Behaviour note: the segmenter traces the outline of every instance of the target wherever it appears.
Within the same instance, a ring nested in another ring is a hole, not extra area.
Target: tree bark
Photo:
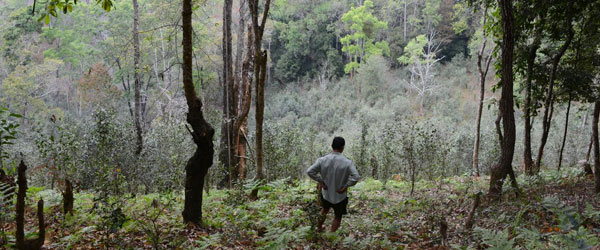
[[[136,151],[136,156],[140,157],[143,147],[143,135],[141,119],[142,114],[141,105],[141,85],[142,85],[140,73],[140,53],[139,28],[139,8],[137,0],[132,0],[133,2],[134,13],[133,30],[134,59],[134,103],[135,105],[134,120],[136,131],[137,146]]]
[[[562,164],[562,158],[565,145],[568,128],[569,116],[571,104],[571,97],[569,97],[566,114],[564,130],[563,138],[559,155],[559,161],[557,170],[560,171]]]
[[[490,199],[499,199],[502,193],[502,186],[506,177],[510,174],[514,176],[512,169],[512,162],[514,154],[515,138],[515,130],[513,90],[513,61],[514,39],[514,25],[513,4],[513,0],[499,0],[498,2],[501,11],[503,36],[501,70],[502,91],[499,103],[499,112],[502,118],[503,131],[501,155],[498,163],[493,166],[491,170],[489,193]],[[517,183],[513,178],[513,186]]]
[[[590,157],[593,146],[593,139],[594,141],[593,137],[590,137],[590,140],[588,148],[586,155],[586,162],[589,162]]]
[[[266,75],[267,51],[261,51],[261,45],[265,26],[270,6],[270,0],[266,0],[260,23],[259,22],[259,0],[249,0],[249,7],[252,19],[252,24],[254,35],[254,71],[256,95],[256,111],[255,115],[256,123],[256,158],[257,172],[256,177],[259,181],[263,179],[263,154],[262,150],[264,105],[264,90]],[[258,189],[254,189],[251,194],[251,197],[256,198],[257,196]]]
[[[477,63],[480,76],[480,95],[477,115],[475,140],[473,154],[473,168],[475,177],[479,177],[480,174],[479,169],[479,154],[480,140],[481,120],[483,108],[483,103],[485,95],[485,83],[492,57],[491,52],[485,60],[485,69],[482,64],[483,56],[487,43],[485,28],[487,17],[487,6],[484,11],[483,22],[483,41],[480,49],[477,55],[478,57],[478,61]]]
[[[553,62],[546,96],[544,114],[542,122],[543,127],[542,136],[535,165],[536,171],[539,171],[541,167],[541,160],[542,162],[544,148],[547,141],[548,136],[550,128],[552,117],[553,104],[554,100],[553,91],[554,83],[559,63],[562,57],[565,53],[571,42],[574,35],[574,32],[572,26],[571,19],[570,17],[568,21],[569,29],[567,37],[565,43],[561,47],[557,55],[553,59],[552,64]]]
[[[244,38],[244,34],[246,27],[245,19],[246,11],[246,0],[239,0],[239,7],[238,16],[239,16],[237,28],[237,35],[236,48],[235,59],[234,66],[235,64],[234,80],[235,84],[241,84],[242,65],[244,57],[244,45],[245,40]],[[240,109],[239,105],[237,109]]]
[[[594,160],[594,167],[595,187],[595,193],[600,193],[600,154],[598,132],[598,125],[600,114],[600,101],[596,101],[594,107],[594,111],[592,127],[592,138],[593,142]]]
[[[237,177],[235,155],[233,141],[235,137],[233,129],[233,121],[236,113],[235,100],[233,67],[232,52],[232,34],[231,30],[232,8],[233,0],[224,0],[223,13],[223,35],[222,42],[223,46],[222,50],[223,64],[223,117],[221,127],[221,134],[219,158],[224,168],[224,179],[220,182],[220,186],[222,187],[228,184],[229,188],[232,188],[232,183]]]
[[[264,107],[264,91],[265,79],[267,56],[267,51],[263,51],[257,58],[255,54],[255,62],[258,66],[258,71],[255,65],[255,72],[259,72],[256,76],[256,110],[255,116],[256,122],[256,147],[257,175],[257,179],[262,180],[263,178],[263,142],[262,144],[263,136],[263,129]]]
[[[18,175],[17,179],[18,189],[15,215],[16,223],[16,248],[20,250],[38,250],[43,246],[45,239],[45,226],[43,210],[43,200],[38,200],[37,218],[38,216],[38,238],[32,239],[25,239],[24,229],[25,217],[24,219],[25,208],[26,190],[28,189],[26,175],[27,167],[22,160],[18,167]]]
[[[403,19],[403,40],[406,41],[407,33],[407,1],[409,0],[404,0],[404,4]]]
[[[525,173],[528,175],[532,175],[535,173],[533,165],[532,153],[531,146],[531,130],[532,126],[531,117],[531,94],[533,75],[535,60],[539,48],[541,43],[541,37],[545,18],[544,20],[543,16],[537,29],[533,44],[529,47],[527,62],[527,76],[525,84],[525,99],[523,108],[524,116],[524,146],[523,161]]]
[[[240,85],[237,101],[238,107],[238,112],[234,124],[234,131],[236,131],[236,136],[235,141],[236,149],[235,153],[238,158],[238,162],[239,166],[238,170],[240,182],[245,179],[246,173],[246,147],[247,141],[246,137],[247,129],[247,119],[251,105],[251,79],[249,70],[253,59],[253,35],[251,31],[251,26],[249,25],[248,30],[247,53],[241,68],[241,78],[239,81],[238,85]]]
[[[73,215],[73,206],[74,202],[73,191],[73,186],[70,180],[66,178],[65,183],[65,191],[63,194],[63,214],[65,215],[68,213],[72,215]]]
[[[25,235],[24,237],[24,214],[25,202],[27,186],[26,175],[25,177],[27,167],[22,160],[18,167],[17,186],[18,184],[17,198],[15,214],[16,224],[16,235],[15,233],[16,241],[16,245],[19,250],[24,248]]]
[[[188,129],[197,147],[195,153],[188,161],[186,167],[185,192],[185,200],[184,209],[182,215],[185,223],[198,224],[202,223],[202,200],[204,181],[206,175],[213,162],[213,153],[214,155],[213,142],[214,130],[203,117],[202,104],[196,93],[193,81],[193,48],[192,5],[192,0],[183,0],[182,18],[183,40],[182,38],[183,51],[183,61],[182,66],[184,91],[186,100],[188,106],[187,121],[191,127]]]

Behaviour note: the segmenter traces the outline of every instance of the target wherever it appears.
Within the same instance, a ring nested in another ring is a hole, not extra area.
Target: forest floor
[[[414,195],[410,195],[410,182],[401,179],[384,182],[368,179],[360,182],[350,190],[349,214],[344,217],[340,230],[336,233],[316,233],[313,226],[318,218],[315,183],[307,180],[301,181],[278,180],[261,187],[259,200],[248,200],[250,185],[233,190],[212,190],[205,196],[203,228],[190,228],[181,222],[183,195],[179,192],[131,196],[112,196],[102,199],[96,193],[82,192],[75,195],[75,214],[64,216],[62,212],[61,195],[57,191],[32,188],[28,190],[27,227],[32,238],[38,230],[35,218],[34,199],[43,198],[46,204],[45,211],[47,227],[45,249],[280,249],[284,248],[295,249],[477,249],[485,248],[504,249],[599,249],[600,215],[598,196],[593,195],[593,178],[584,176],[576,169],[567,169],[560,173],[546,170],[535,177],[518,177],[523,194],[517,198],[513,190],[507,189],[501,202],[490,202],[483,195],[475,216],[473,230],[465,230],[464,224],[477,192],[485,193],[489,179],[485,176],[477,180],[468,176],[416,182]],[[1,228],[8,233],[8,240],[14,242],[14,223],[4,223]],[[447,244],[443,245],[440,227],[442,220],[447,224]],[[14,215],[7,215],[4,221],[14,221]],[[330,223],[333,215],[329,214],[326,225]]]

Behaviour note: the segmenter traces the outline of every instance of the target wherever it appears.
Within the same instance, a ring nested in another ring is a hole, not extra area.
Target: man
[[[352,161],[341,154],[344,151],[345,141],[342,137],[334,137],[332,145],[333,152],[325,156],[318,159],[307,171],[308,176],[321,184],[322,188],[321,192],[322,198],[322,208],[321,213],[322,217],[318,225],[318,231],[323,231],[323,224],[326,218],[327,213],[333,208],[335,217],[331,226],[331,232],[335,232],[339,227],[341,223],[342,215],[347,214],[347,207],[348,201],[347,192],[347,188],[356,184],[360,177]]]

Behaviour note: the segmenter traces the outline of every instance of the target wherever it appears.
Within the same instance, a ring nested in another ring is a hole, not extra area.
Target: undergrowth
[[[533,177],[519,177],[523,196],[517,198],[509,188],[500,202],[483,201],[475,214],[475,227],[471,230],[464,229],[464,223],[475,193],[484,192],[488,178],[475,179],[467,176],[417,182],[414,195],[410,196],[410,183],[402,180],[381,181],[370,179],[363,180],[350,190],[349,214],[345,216],[340,230],[336,233],[316,233],[316,226],[319,216],[315,184],[307,180],[301,181],[279,180],[261,185],[250,183],[228,190],[213,190],[205,195],[203,228],[191,228],[181,222],[183,196],[181,192],[154,193],[146,195],[102,196],[95,193],[83,192],[75,195],[75,215],[65,215],[61,213],[60,195],[57,191],[31,187],[29,198],[45,197],[49,203],[45,211],[48,216],[48,240],[45,246],[49,249],[107,248],[128,249],[208,249],[231,248],[253,249],[312,248],[373,249],[421,249],[441,246],[440,221],[444,220],[448,225],[448,247],[458,249],[590,249],[599,244],[600,213],[596,196],[592,192],[592,181],[573,168],[560,173],[547,171]],[[15,218],[11,213],[4,213],[2,229],[6,245],[13,241],[14,224],[6,222]],[[259,185],[259,199],[250,201],[248,193]],[[30,218],[27,222],[27,228],[34,232],[34,221]],[[330,223],[333,215],[329,214],[326,224]]]

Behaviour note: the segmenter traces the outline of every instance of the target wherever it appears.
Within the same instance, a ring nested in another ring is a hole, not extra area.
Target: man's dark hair
[[[345,146],[345,142],[344,138],[340,137],[334,137],[332,144],[332,148],[335,150],[340,150]]]

